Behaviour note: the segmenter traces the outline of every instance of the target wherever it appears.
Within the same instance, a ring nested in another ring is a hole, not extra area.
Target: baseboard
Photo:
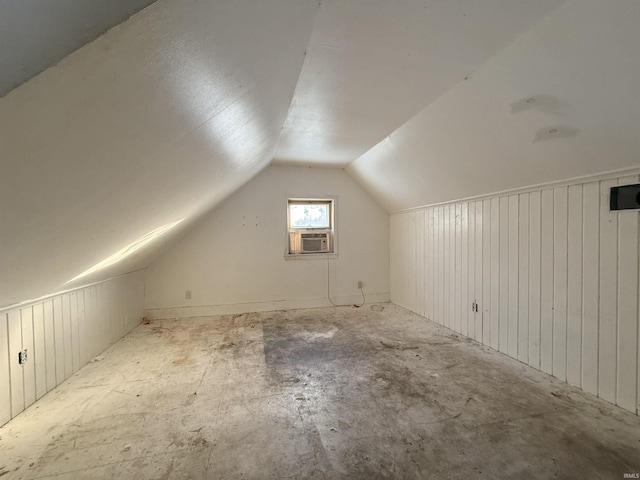
[[[145,309],[144,316],[151,319],[165,319],[194,317],[269,311],[327,307],[333,306],[326,297],[300,299],[232,304],[209,305],[178,307],[154,308]],[[360,304],[362,300],[362,295],[338,296],[332,298],[333,303],[339,305],[347,305]],[[366,294],[366,304],[390,302],[390,293]]]

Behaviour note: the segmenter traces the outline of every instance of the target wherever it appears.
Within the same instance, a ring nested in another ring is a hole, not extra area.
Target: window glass
[[[304,204],[293,204],[289,203],[289,219],[291,228],[330,228],[330,203]]]

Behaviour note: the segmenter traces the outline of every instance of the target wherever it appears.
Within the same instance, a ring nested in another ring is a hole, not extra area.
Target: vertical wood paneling
[[[490,231],[491,250],[490,254],[491,264],[490,271],[491,321],[491,333],[492,331],[490,346],[499,351],[500,326],[499,319],[499,300],[500,278],[499,274],[500,242],[500,215],[499,198],[491,198],[490,224],[491,222]]]
[[[79,349],[79,359],[81,365],[85,365],[89,360],[87,353],[86,324],[86,313],[85,298],[89,295],[88,288],[78,292],[78,327]],[[133,291],[133,299],[135,302],[136,295]],[[129,311],[128,307],[127,311]]]
[[[476,296],[475,284],[476,248],[476,213],[475,202],[470,202],[468,206],[469,224],[469,233],[468,237],[469,247],[469,270],[467,282],[468,286],[469,302],[473,303],[477,301]],[[475,312],[472,312],[468,317],[468,336],[471,338],[475,338]]]
[[[108,338],[108,324],[110,321],[110,312],[108,306],[105,304],[104,299],[109,297],[109,293],[107,292],[104,284],[96,285],[96,297],[97,317],[96,328],[92,335],[94,343],[94,356],[98,354],[102,342],[101,339]],[[408,271],[404,263],[404,259],[406,256],[406,249],[403,249],[401,265],[405,272]],[[403,215],[401,224],[403,228],[406,226]],[[406,292],[406,288],[402,288],[402,291]],[[404,299],[402,305],[406,305]]]
[[[431,272],[430,279],[432,291],[431,316],[430,318],[435,321],[437,314],[437,309],[436,305],[437,301],[436,295],[437,287],[436,283],[440,282],[437,276],[437,268],[436,266],[438,259],[436,247],[437,241],[436,214],[436,208],[430,208],[430,220],[432,229],[430,235],[431,249],[431,259],[430,266]]]
[[[56,380],[56,363],[55,340],[53,305],[53,300],[49,299],[43,302],[43,311],[45,335],[45,352],[46,358],[45,362],[46,368],[46,390],[47,392],[53,389],[57,385]]]
[[[500,326],[499,337],[499,350],[504,353],[508,352],[509,339],[508,335],[509,331],[509,232],[509,201],[508,197],[501,197],[499,200],[499,216],[500,220],[499,224],[500,234],[499,243],[500,247],[499,266],[500,270],[499,274],[500,278],[499,301],[499,322]]]
[[[599,351],[598,378],[599,390],[598,395],[608,401],[615,403],[616,399],[617,363],[616,349],[617,345],[617,322],[618,280],[617,276],[618,254],[618,212],[609,211],[609,202],[610,188],[618,184],[617,180],[601,181],[600,200],[600,298],[599,313]]]
[[[508,296],[508,348],[507,353],[514,358],[518,358],[518,302],[519,298],[518,293],[519,269],[518,245],[519,239],[518,235],[519,225],[519,195],[512,195],[508,197],[508,213],[509,217],[508,234],[508,273],[509,277]]]
[[[405,263],[406,269],[409,273],[406,279],[407,287],[406,294],[407,308],[412,311],[416,311],[416,241],[416,235],[415,212],[413,211],[406,214],[407,228],[406,236],[409,246],[406,250]],[[113,319],[117,321],[118,313],[116,304],[113,313]],[[115,292],[116,297],[119,295]]]
[[[417,210],[416,227],[410,235],[398,235],[398,245],[392,243],[392,249],[404,249],[404,257],[392,252],[392,262],[401,262],[397,274],[412,277],[413,301],[407,301],[410,308],[462,334],[481,342],[633,412],[637,412],[640,399],[640,308],[639,251],[640,221],[637,211],[609,212],[609,190],[614,185],[639,182],[638,174],[609,180],[595,180],[539,189],[524,193],[496,195],[490,198],[441,205]],[[406,222],[397,226],[394,217],[407,217],[401,213],[392,215],[392,230],[407,227]],[[471,306],[478,303],[479,313],[473,312]],[[120,321],[121,312],[116,312],[116,321]]]
[[[46,343],[45,339],[44,310],[44,304],[37,304],[33,306],[33,328],[34,346],[33,359],[35,367],[35,390],[37,399],[41,398],[47,392],[46,375]]]
[[[424,279],[423,283],[424,285],[424,317],[431,318],[430,312],[431,296],[432,291],[430,281],[432,277],[430,270],[430,259],[431,255],[430,244],[430,227],[429,210],[425,209],[420,212],[423,216],[424,228],[424,239],[423,237],[424,245],[423,269]]]
[[[398,300],[399,289],[398,280],[402,268],[398,258],[402,249],[402,243],[398,240],[399,230],[399,223],[402,215],[390,215],[390,233],[389,237],[390,247],[390,297],[391,301],[397,304],[401,304]]]
[[[403,222],[404,226],[403,233],[401,240],[406,247],[403,251],[403,271],[408,273],[401,277],[401,285],[403,285],[403,305],[408,309],[415,311],[415,235],[413,219],[413,212],[408,212],[403,215]],[[111,327],[112,322],[116,321],[116,313],[113,308],[107,308],[107,314],[111,317],[110,321],[105,323],[106,328]],[[109,291],[109,295],[117,296],[116,292],[111,292],[111,285],[104,285],[103,288]],[[111,336],[109,331],[108,336]]]
[[[553,367],[553,329],[554,285],[554,254],[553,250],[554,244],[554,205],[553,190],[543,190],[541,194],[541,310],[540,333],[540,369],[547,373],[552,373]]]
[[[530,212],[529,223],[529,299],[528,303],[529,309],[529,343],[528,347],[529,359],[528,364],[535,368],[540,368],[540,314],[541,262],[541,191],[530,192],[529,199]]]
[[[450,310],[452,306],[450,299],[450,270],[451,272],[450,262],[451,258],[450,253],[450,239],[451,235],[450,216],[451,205],[445,205],[443,213],[444,218],[443,227],[444,244],[443,247],[444,262],[443,301],[443,326],[450,327]]]
[[[482,290],[483,294],[482,303],[483,308],[482,313],[482,327],[483,331],[482,335],[483,343],[491,345],[492,332],[491,325],[491,293],[490,289],[491,275],[491,203],[488,198],[483,201],[483,230],[482,253]]]
[[[628,410],[634,411],[637,407],[638,347],[638,211],[619,211],[618,218],[619,245],[618,286],[618,323],[617,358],[617,404]],[[637,176],[619,178],[620,185],[639,182]]]
[[[425,216],[423,211],[414,211],[416,223],[416,256],[415,260],[416,266],[416,313],[422,316],[425,316],[425,245],[426,241],[425,224]]]
[[[528,344],[529,340],[529,263],[530,243],[529,194],[519,194],[518,257],[518,267],[519,271],[518,286],[518,359],[525,363],[529,362]]]
[[[475,205],[476,223],[475,236],[476,246],[475,259],[476,263],[475,270],[475,296],[479,305],[478,312],[475,313],[474,339],[482,343],[483,326],[482,307],[482,282],[483,274],[482,270],[483,260],[483,202],[479,201]]]
[[[17,415],[37,399],[61,383],[91,358],[98,354],[137,325],[142,315],[144,293],[142,272],[135,272],[124,276],[83,289],[55,296],[44,301],[0,313],[0,425]],[[26,347],[29,360],[23,365],[18,364],[18,353]],[[415,269],[411,274],[416,275]]]
[[[462,289],[461,285],[462,281],[462,244],[461,205],[456,203],[455,210],[455,291],[455,330],[461,333],[461,327]]]
[[[36,383],[35,376],[34,347],[33,311],[31,306],[20,310],[22,334],[22,348],[26,349],[28,358],[27,362],[22,365],[23,371],[23,377],[24,399],[25,408],[34,403],[36,399]]]
[[[455,303],[454,330],[458,332],[462,331],[461,313],[462,301],[462,279],[460,278],[462,275],[462,206],[458,202],[455,206],[455,226],[456,230],[455,237],[455,271],[454,288],[455,292],[454,299]]]
[[[94,334],[95,327],[98,323],[97,304],[97,286],[92,286],[85,290],[85,309],[86,335],[85,333],[86,341],[86,351],[87,361],[89,361],[96,355],[95,348]]]
[[[554,340],[553,349],[553,375],[566,381],[567,330],[567,233],[568,223],[567,212],[568,204],[567,200],[568,192],[567,186],[554,189],[554,314],[553,318],[554,326],[553,336]]]
[[[426,278],[425,287],[425,316],[433,321],[433,274],[434,270],[433,261],[433,209],[431,207],[425,211],[426,219],[425,225],[427,229],[426,257],[425,274]]]
[[[429,297],[430,301],[429,312],[429,317],[431,320],[435,320],[436,302],[436,296],[435,292],[436,288],[435,284],[436,276],[436,252],[435,248],[436,238],[435,209],[433,208],[428,209],[430,231],[429,232]]]
[[[444,312],[443,297],[444,293],[443,289],[444,267],[443,238],[444,233],[443,206],[436,206],[434,213],[434,229],[435,227],[434,238],[435,245],[434,252],[435,281],[434,279],[435,309],[434,316],[438,324],[443,324]]]
[[[20,314],[20,310],[15,310],[8,313],[8,333],[9,355],[10,387],[12,417],[23,411],[25,407],[24,394],[24,378],[23,368],[18,362],[18,354],[22,349],[22,330]]]
[[[65,363],[64,332],[63,309],[62,304],[65,297],[61,296],[53,298],[54,335],[55,334],[54,344],[56,361],[55,360],[56,374],[56,385],[60,384],[65,378]]]
[[[455,285],[456,261],[456,249],[455,240],[456,242],[455,233],[456,235],[455,225],[456,221],[455,216],[455,205],[451,204],[449,212],[450,220],[449,229],[450,233],[449,240],[449,295],[448,302],[450,306],[450,310],[449,327],[455,329],[456,298]]]
[[[471,307],[471,302],[469,295],[469,284],[468,280],[469,274],[469,228],[468,203],[464,202],[461,208],[461,246],[462,250],[461,255],[462,266],[461,275],[461,286],[462,292],[461,297],[461,334],[468,335],[469,318],[473,313]]]
[[[575,386],[581,387],[582,369],[582,278],[583,232],[583,196],[582,185],[571,185],[568,192],[568,271],[567,282],[568,286],[567,297],[567,382]]]
[[[9,337],[7,318],[7,313],[0,313],[0,425],[5,423],[12,417],[11,404],[11,397],[10,362]]]
[[[71,327],[72,353],[72,371],[75,372],[80,368],[80,353],[79,330],[78,305],[78,297],[77,292],[72,292],[69,294]]]
[[[444,322],[444,289],[443,285],[444,271],[444,246],[444,207],[440,206],[436,208],[436,221],[437,225],[436,234],[436,263],[438,266],[438,275],[435,282],[436,288],[436,320],[441,326]]]
[[[583,314],[582,325],[583,329],[582,346],[582,376],[581,387],[586,391],[593,394],[598,395],[599,319],[599,259],[600,249],[599,245],[600,205],[600,187],[599,182],[591,182],[583,185],[583,247],[582,270],[582,310]]]
[[[72,345],[72,327],[70,305],[70,299],[68,293],[62,297],[63,342],[64,360],[64,379],[70,377],[73,372]]]
[[[390,281],[391,301],[400,305],[404,305],[399,297],[402,291],[402,287],[399,283],[403,267],[401,259],[405,249],[403,243],[399,238],[401,234],[401,224],[403,216],[401,215],[394,215],[390,217]]]
[[[409,310],[416,311],[416,253],[415,212],[411,211],[405,215],[406,227],[406,231],[405,244],[408,240],[408,247],[405,252],[405,271],[409,272],[405,280],[406,284],[406,305]],[[117,320],[117,303],[112,311],[113,321]],[[118,296],[117,292],[113,292],[116,297]]]
[[[416,243],[416,231],[417,227],[416,220],[416,211],[413,211],[409,216],[409,235],[410,247],[407,253],[408,255],[407,260],[409,263],[409,271],[412,272],[409,276],[409,309],[413,312],[418,310],[418,303],[417,292],[418,290],[416,274],[417,258],[417,253],[418,247]],[[123,303],[117,301],[114,306],[117,308]],[[119,309],[115,311],[116,316],[120,316]]]

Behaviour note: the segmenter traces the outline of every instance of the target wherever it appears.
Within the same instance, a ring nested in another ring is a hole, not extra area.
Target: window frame
[[[324,258],[322,259],[337,257],[336,212],[337,197],[333,196],[292,196],[286,196],[285,251],[285,259],[295,259]],[[297,227],[291,226],[290,215],[290,205],[294,204],[329,204],[329,227]],[[309,252],[291,251],[291,235],[294,234],[300,235],[304,233],[316,234],[321,233],[328,233],[329,243],[329,252]]]

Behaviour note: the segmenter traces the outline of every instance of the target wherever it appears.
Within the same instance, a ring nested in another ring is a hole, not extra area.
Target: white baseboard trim
[[[154,308],[145,309],[144,316],[151,319],[170,319],[245,313],[282,310],[328,307],[333,306],[326,297],[274,301],[233,304]],[[362,295],[340,296],[332,298],[333,303],[340,305],[347,305],[360,304],[362,300]],[[385,303],[390,301],[390,293],[366,294],[366,304]]]

